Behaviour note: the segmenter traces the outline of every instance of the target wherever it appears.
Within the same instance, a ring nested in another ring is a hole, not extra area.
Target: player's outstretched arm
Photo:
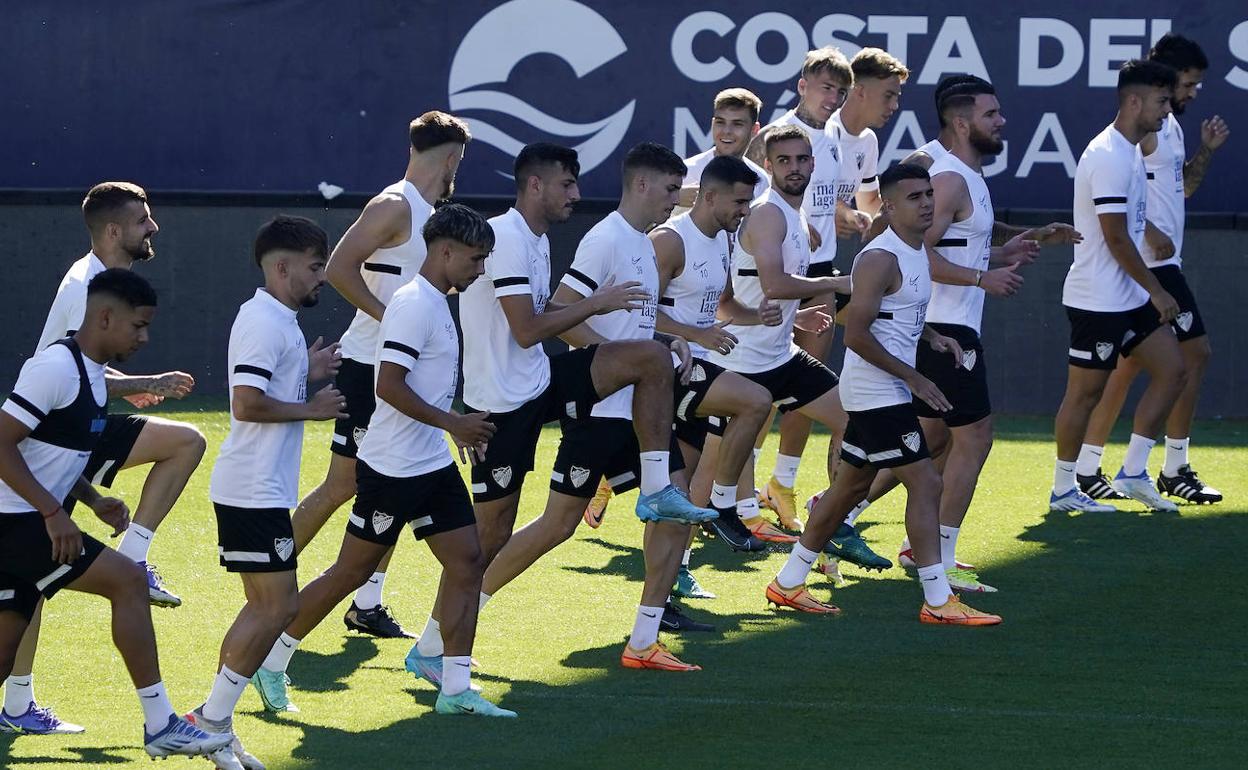
[[[605,338],[592,330],[587,324],[582,321],[562,332],[557,335],[561,340],[573,347],[585,347],[595,344],[601,344],[607,342]],[[551,301],[562,306],[570,306],[582,300],[586,297],[565,284],[561,283],[556,290]]]
[[[542,313],[535,313],[531,296],[527,294],[500,297],[499,301],[513,336],[522,348],[528,348],[545,340],[560,336],[595,315],[621,310],[640,309],[649,295],[635,280],[618,285],[612,284],[604,285],[586,297],[563,304],[552,299]]]
[[[380,322],[386,306],[369,289],[361,274],[361,265],[379,248],[401,245],[411,230],[411,211],[403,197],[395,193],[384,193],[371,199],[357,220],[348,229],[334,249],[326,266],[326,277],[329,283],[354,306]]]
[[[763,293],[769,300],[798,299],[840,291],[848,291],[849,283],[846,277],[828,277],[812,279],[787,273],[784,268],[782,250],[787,231],[784,215],[775,204],[769,203],[757,207],[751,212],[745,232],[742,236],[742,247],[750,254],[754,256]]]

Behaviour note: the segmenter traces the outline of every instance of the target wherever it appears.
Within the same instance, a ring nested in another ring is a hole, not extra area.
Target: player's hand
[[[308,419],[321,421],[327,420],[346,419],[348,415],[345,410],[346,406],[346,399],[332,383],[317,391],[307,403],[309,411]]]
[[[1163,261],[1175,256],[1175,245],[1172,239],[1158,228],[1149,223],[1145,228],[1144,239],[1152,251],[1156,261]]]
[[[1040,245],[1037,240],[1030,238],[1024,233],[1010,239],[1002,247],[1001,254],[1006,264],[1024,266],[1034,262],[1040,251]]]
[[[778,303],[771,300],[764,299],[757,309],[760,324],[767,326],[779,326],[783,321],[783,312],[781,307]]]
[[[82,534],[80,530],[63,508],[59,507],[54,514],[45,518],[45,526],[51,543],[53,560],[61,564],[70,564],[82,553]]]
[[[870,227],[873,219],[864,212],[859,211],[839,201],[836,206],[835,221],[837,238],[846,238],[857,235],[861,237]]]
[[[688,385],[692,375],[692,353],[686,340],[680,337],[673,337],[670,343],[670,349],[677,356],[679,360],[676,370],[681,385]]]
[[[308,349],[308,380],[317,381],[333,378],[337,373],[341,365],[341,346],[339,342],[332,343],[328,346],[324,346],[323,337],[318,337]]]
[[[706,349],[726,355],[738,344],[738,338],[723,328],[732,321],[728,320],[723,320],[701,330],[694,341]]]
[[[1012,296],[1023,283],[1023,277],[1017,274],[1018,263],[989,270],[982,273],[979,286],[989,295],[1004,297]]]
[[[1202,122],[1201,129],[1201,138],[1202,144],[1212,150],[1216,150],[1226,141],[1230,133],[1229,128],[1223,119],[1216,115]]]
[[[100,496],[90,506],[98,518],[113,529],[112,537],[116,537],[124,533],[130,523],[130,513],[127,505],[120,498]]]
[[[906,381],[913,395],[927,404],[933,409],[939,412],[946,412],[952,409],[951,404],[937,386],[928,379],[915,371]]]
[[[812,224],[808,223],[807,227],[808,231],[808,237],[810,248],[813,253],[818,251],[822,246],[822,237],[814,227]]]
[[[1179,307],[1177,301],[1167,292],[1163,289],[1158,289],[1157,293],[1150,295],[1150,300],[1159,314],[1161,323],[1165,324],[1174,320],[1179,312]]]
[[[629,281],[616,285],[611,278],[591,295],[597,314],[603,314],[621,310],[638,310],[642,308],[645,302],[651,299],[651,294],[636,281]]]
[[[820,335],[832,326],[833,316],[825,312],[827,305],[820,304],[801,309],[796,313],[794,325],[801,330]]]
[[[963,365],[963,350],[958,342],[953,338],[946,336],[937,334],[927,342],[935,352],[942,353],[948,353],[952,355],[955,361],[954,368],[961,368]]]
[[[181,399],[192,391],[195,384],[193,377],[187,373],[175,371],[162,374],[156,377],[152,385],[148,390],[149,394],[163,398],[170,398]]]
[[[496,431],[495,425],[488,420],[489,412],[474,412],[465,414],[454,414],[455,419],[449,431],[458,449],[461,463],[468,462],[475,464],[485,457],[489,441]]]
[[[1033,229],[1022,235],[1029,237],[1044,246],[1082,243],[1083,235],[1071,225],[1063,222],[1053,222],[1043,227]]]
[[[159,396],[149,393],[141,393],[124,396],[122,398],[136,408],[143,409],[160,404],[165,399],[161,396]]]

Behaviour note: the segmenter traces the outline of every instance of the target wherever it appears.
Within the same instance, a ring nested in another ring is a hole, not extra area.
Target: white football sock
[[[202,713],[207,719],[217,721],[230,718],[238,701],[250,682],[250,678],[239,674],[226,667],[222,666],[215,680],[211,691],[202,708]]]
[[[1152,439],[1132,433],[1129,442],[1126,454],[1123,463],[1123,472],[1129,476],[1137,476],[1146,471],[1149,453],[1156,442]]]
[[[651,607],[640,605],[638,609],[633,630],[628,643],[634,650],[642,651],[654,644],[657,640],[664,607]]]
[[[863,500],[856,505],[847,515],[845,522],[853,527],[858,517],[872,504],[867,500]]]
[[[748,521],[758,517],[760,513],[757,499],[752,496],[746,499],[737,501],[735,506],[738,517],[744,521]]]
[[[441,692],[449,696],[456,695],[469,689],[471,669],[471,656],[445,656],[442,662],[443,666],[443,678]]]
[[[682,567],[688,568],[691,558],[691,549],[686,549],[683,554],[681,563]]]
[[[175,714],[162,681],[150,686],[136,689],[144,713],[145,729],[149,735],[154,735],[167,727],[171,716]]]
[[[711,505],[716,508],[720,509],[731,510],[734,506],[736,499],[736,492],[737,488],[736,484],[730,485],[722,485],[717,482],[713,482],[710,499]]]
[[[946,571],[954,569],[956,565],[955,553],[957,540],[960,529],[957,527],[951,527],[944,525],[940,525],[940,545],[942,566]]]
[[[1188,453],[1190,438],[1175,439],[1167,436],[1165,440],[1165,459],[1162,474],[1172,477],[1177,475],[1180,468],[1189,464]]]
[[[291,659],[302,641],[283,632],[275,642],[268,655],[261,665],[265,670],[276,672],[285,672],[288,668]]]
[[[154,532],[136,523],[131,522],[124,534],[123,539],[117,550],[120,554],[138,563],[144,562],[147,560]]]
[[[669,465],[670,453],[665,451],[640,452],[640,492],[644,495],[650,495],[661,491],[671,483]]]
[[[382,602],[382,593],[385,577],[385,572],[375,572],[357,591],[354,598],[354,603],[357,608],[366,610],[378,607]]]
[[[943,564],[939,563],[918,567],[917,572],[923,590],[926,603],[930,606],[937,607],[946,604],[952,593]]]
[[[1075,488],[1076,480],[1075,476],[1076,474],[1075,463],[1058,459],[1055,464],[1055,469],[1053,493],[1058,496],[1060,496]]]
[[[1096,474],[1098,469],[1102,467],[1102,458],[1104,447],[1090,444],[1082,444],[1076,463],[1076,471],[1078,475],[1090,476]]]
[[[33,673],[21,677],[11,676],[5,680],[4,689],[3,712],[14,717],[23,715],[35,700],[33,685]]]
[[[778,453],[773,473],[773,477],[777,482],[785,487],[794,488],[801,460],[801,456],[792,456]]]
[[[419,654],[426,657],[436,657],[444,654],[444,647],[442,638],[440,634],[440,625],[438,621],[430,617],[416,644]]]
[[[492,598],[492,596],[483,592],[480,592],[479,599],[479,612],[484,609],[486,605]]]
[[[799,542],[794,544],[788,560],[776,577],[776,581],[782,588],[791,589],[803,584],[820,554],[803,546]]]

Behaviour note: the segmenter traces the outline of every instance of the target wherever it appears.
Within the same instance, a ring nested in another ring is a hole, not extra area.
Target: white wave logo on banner
[[[621,143],[634,115],[635,99],[605,119],[589,123],[573,123],[551,116],[511,94],[479,86],[506,83],[516,65],[531,55],[545,53],[561,57],[580,79],[626,52],[628,48],[613,26],[595,11],[573,0],[511,0],[490,11],[467,32],[454,55],[449,74],[449,105],[452,112],[468,111],[495,112],[523,121],[544,134],[568,140],[588,137],[574,147],[579,153],[582,172],[588,172],[606,160]],[[511,136],[482,118],[466,118],[475,139],[493,146],[514,158],[527,142]]]

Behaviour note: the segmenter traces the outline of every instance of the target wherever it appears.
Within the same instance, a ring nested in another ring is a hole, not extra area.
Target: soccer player
[[[203,435],[191,424],[131,414],[111,414],[101,439],[95,446],[84,472],[88,482],[111,488],[118,471],[142,465],[151,465],[137,508],[117,551],[146,569],[150,602],[160,607],[178,607],[182,600],[167,586],[157,568],[147,560],[156,529],[172,509],[207,448]],[[140,186],[124,182],[104,182],[93,187],[83,199],[82,210],[91,241],[91,251],[73,264],[60,283],[37,347],[38,352],[79,329],[84,317],[87,285],[94,276],[110,268],[131,269],[132,265],[155,257],[152,239],[159,229],[151,214],[146,193]],[[18,725],[27,734],[81,732],[83,727],[62,721],[48,708],[39,708],[35,702],[33,669],[41,618],[41,603],[32,619],[5,688],[4,707],[8,714],[34,713],[39,719]],[[109,397],[122,397],[138,408],[157,404],[166,397],[182,398],[194,387],[193,377],[182,372],[132,376],[110,368],[106,369]],[[82,485],[86,499],[99,500],[99,496],[87,485]]]
[[[1114,489],[1156,510],[1177,511],[1177,507],[1155,489],[1147,474],[1147,458],[1167,415],[1185,387],[1186,373],[1177,338],[1170,324],[1179,314],[1179,305],[1141,256],[1147,224],[1147,179],[1139,142],[1166,126],[1176,82],[1176,72],[1160,62],[1132,60],[1121,66],[1117,88],[1118,112],[1114,121],[1092,140],[1080,158],[1075,175],[1074,225],[1086,238],[1075,246],[1074,260],[1065,280],[1063,302],[1071,323],[1067,388],[1055,420],[1057,455],[1051,510],[1104,512],[1116,509],[1092,499],[1076,486],[1076,464],[1090,417],[1120,356],[1131,357],[1152,379],[1136,407],[1131,438],[1123,465],[1113,483]]]
[[[879,156],[878,139],[874,130],[884,127],[898,109],[902,85],[908,80],[909,70],[901,61],[880,48],[868,47],[860,50],[850,62],[854,83],[843,105],[830,119],[829,126],[839,145],[841,164],[837,193],[842,202],[855,205],[857,210],[874,218],[881,206],[877,177]]]
[[[220,668],[206,701],[185,716],[208,733],[231,735],[231,747],[212,756],[218,767],[263,770],[263,764],[243,748],[231,725],[235,706],[271,646],[295,615],[297,607],[296,558],[290,511],[297,501],[304,421],[345,419],[345,397],[330,383],[307,399],[308,383],[331,379],[340,364],[338,346],[307,345],[297,319],[299,310],[317,305],[324,279],[328,248],[326,233],[310,219],[279,215],[262,226],[254,241],[253,257],[264,275],[264,286],[240,307],[230,332],[227,358],[230,399],[230,429],[214,465],[209,492],[216,515],[220,566],[241,576],[246,602],[220,644]]]
[[[63,588],[105,597],[111,604],[113,639],[137,691],[144,716],[144,747],[149,756],[202,755],[228,745],[228,737],[209,735],[175,715],[161,678],[144,569],[81,531],[62,505],[73,488],[86,485],[82,475],[91,453],[107,429],[106,364],[123,361],[146,344],[158,298],[145,279],[121,267],[97,271],[83,288],[85,297],[73,334],[55,341],[25,362],[11,394],[0,409],[0,674],[8,677],[24,632],[41,598],[51,598]],[[125,505],[116,500],[95,510],[116,535],[125,531],[129,518]],[[4,714],[0,721],[8,731],[23,731],[33,713]]]
[[[1211,349],[1203,318],[1181,269],[1186,197],[1193,195],[1200,185],[1215,152],[1230,136],[1226,122],[1216,115],[1201,123],[1201,147],[1194,156],[1187,161],[1184,135],[1177,118],[1197,96],[1209,62],[1197,42],[1169,32],[1156,42],[1147,59],[1169,66],[1179,74],[1171,105],[1172,111],[1159,131],[1145,135],[1140,144],[1146,170],[1148,222],[1140,252],[1153,275],[1180,306],[1172,323],[1187,374],[1184,386],[1165,420],[1165,461],[1157,480],[1158,491],[1194,503],[1221,502],[1222,494],[1200,480],[1187,458],[1192,423]],[[1122,359],[1111,375],[1092,418],[1077,462],[1076,473],[1080,488],[1092,498],[1122,498],[1102,472],[1100,457],[1140,366],[1131,356]]]
[[[919,166],[897,163],[880,175],[880,193],[891,225],[855,258],[851,272],[854,292],[846,311],[846,353],[839,394],[849,417],[835,480],[817,504],[784,567],[764,592],[769,603],[813,613],[836,614],[839,608],[815,599],[804,586],[807,574],[854,504],[864,496],[878,468],[891,467],[907,490],[906,527],[919,562],[919,576],[925,599],[918,617],[925,623],[987,625],[999,623],[1001,618],[971,609],[952,593],[941,559],[939,539],[940,476],[931,461],[913,402],[916,397],[941,413],[952,407],[939,388],[915,369],[916,351],[921,337],[938,352],[953,356],[952,365],[960,365],[962,352],[957,343],[925,325],[924,313],[930,297],[931,286],[924,234],[933,222],[933,190],[927,172]]]
[[[332,514],[356,494],[356,455],[359,442],[366,433],[375,404],[374,385],[378,329],[384,309],[396,290],[414,278],[425,258],[426,247],[420,231],[438,201],[452,197],[455,177],[471,135],[465,122],[440,111],[430,111],[411,121],[409,161],[403,178],[374,197],[335,247],[326,269],[328,282],[358,310],[341,340],[342,363],[335,384],[347,400],[346,417],[336,422],[331,447],[331,458],[325,479],[301,500],[293,515],[296,550],[301,551],[313,538]],[[343,620],[347,628],[384,638],[410,637],[382,602],[385,574],[391,555],[386,554],[375,573],[365,578]]]
[[[763,106],[761,99],[748,89],[740,88],[729,88],[719,92],[714,99],[711,132],[713,144],[710,149],[686,159],[685,163],[687,171],[681,189],[679,208],[687,209],[692,207],[697,196],[703,171],[713,158],[728,156],[742,159],[759,178],[753,192],[755,198],[767,191],[768,184],[766,172],[757,163],[745,157],[750,142],[759,131],[758,119]]]

